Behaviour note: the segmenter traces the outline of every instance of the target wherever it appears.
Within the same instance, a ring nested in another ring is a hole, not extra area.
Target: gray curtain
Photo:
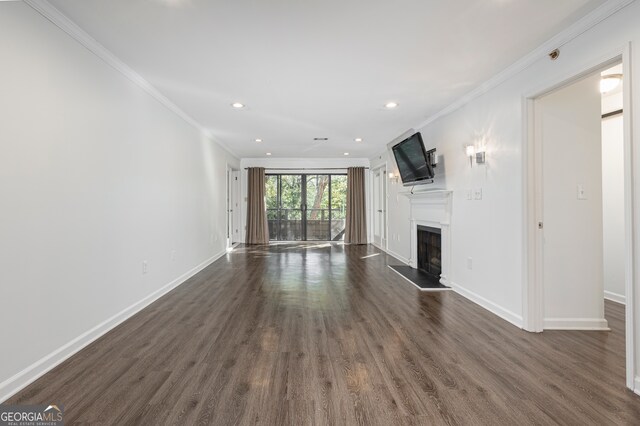
[[[247,209],[246,240],[246,244],[269,244],[269,234],[265,203],[265,168],[255,167],[257,168],[248,168],[248,186]]]
[[[346,229],[345,230],[345,243],[358,244],[367,244],[367,238],[365,194],[365,167],[352,167],[348,168],[347,179]]]

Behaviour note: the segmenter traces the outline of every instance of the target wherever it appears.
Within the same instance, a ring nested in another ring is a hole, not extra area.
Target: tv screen
[[[433,169],[428,158],[427,152],[424,147],[423,140],[419,132],[399,143],[392,148],[403,184],[427,183],[422,181],[433,179],[434,175]]]

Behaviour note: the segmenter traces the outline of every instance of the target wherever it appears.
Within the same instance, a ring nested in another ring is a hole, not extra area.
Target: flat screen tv
[[[425,149],[422,138],[420,133],[418,132],[397,144],[392,148],[401,179],[404,185],[411,185],[427,183],[433,179],[434,175],[433,168],[429,159],[430,155]]]

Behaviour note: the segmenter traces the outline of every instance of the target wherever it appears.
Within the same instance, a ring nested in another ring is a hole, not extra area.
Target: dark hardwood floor
[[[624,306],[607,302],[606,309],[612,332],[547,331],[541,334],[526,333],[453,292],[422,293],[386,266],[390,258],[371,246],[342,246],[323,243],[237,249],[33,383],[6,403],[63,403],[66,423],[139,424],[228,424],[307,425],[477,424],[496,425],[554,424],[577,425],[640,424],[640,398],[624,387]]]

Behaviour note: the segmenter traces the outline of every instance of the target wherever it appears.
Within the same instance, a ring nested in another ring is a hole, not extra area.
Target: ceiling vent
[[[317,137],[312,140],[316,141],[326,141],[329,139],[326,137]]]

